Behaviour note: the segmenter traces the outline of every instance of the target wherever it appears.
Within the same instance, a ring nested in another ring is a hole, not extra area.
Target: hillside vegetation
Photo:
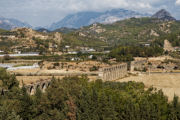
[[[2,34],[8,31],[0,28],[0,34]]]
[[[84,45],[101,46],[105,45],[109,46],[122,45],[126,45],[150,43],[156,40],[160,37],[167,35],[167,34],[176,33],[180,30],[180,22],[176,21],[163,21],[153,18],[133,18],[121,21],[120,21],[113,24],[94,24],[90,26],[86,27],[84,27],[72,33],[65,35],[65,38],[69,38],[64,40],[65,44],[72,43],[70,44],[77,45]],[[73,42],[73,41],[77,41],[78,42]]]
[[[49,33],[43,33],[37,32],[31,29],[27,28],[17,28],[10,31],[0,30],[0,49],[5,51],[8,52],[18,51],[25,52],[49,52],[53,51],[51,49],[53,48],[57,50],[58,52],[58,45],[59,47],[62,39],[62,35],[59,33],[53,33],[47,34]]]
[[[126,62],[128,61],[132,61],[134,57],[152,57],[159,56],[163,54],[163,49],[160,47],[156,45],[157,46],[153,45],[149,47],[139,46],[120,46],[116,48],[113,49],[109,54],[110,58],[116,58],[116,60],[121,62],[122,61]]]

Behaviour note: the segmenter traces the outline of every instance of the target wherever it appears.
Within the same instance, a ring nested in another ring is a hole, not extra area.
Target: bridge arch
[[[45,91],[47,87],[47,84],[46,83],[42,83],[41,88],[42,92],[46,92]]]
[[[30,90],[29,91],[30,95],[33,95],[35,93],[35,89],[34,86],[30,86]]]

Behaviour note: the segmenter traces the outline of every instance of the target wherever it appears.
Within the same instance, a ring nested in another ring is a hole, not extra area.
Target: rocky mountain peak
[[[172,21],[177,20],[173,17],[172,16],[167,10],[163,9],[162,9],[156,13],[151,17],[153,18],[157,18],[164,21]]]

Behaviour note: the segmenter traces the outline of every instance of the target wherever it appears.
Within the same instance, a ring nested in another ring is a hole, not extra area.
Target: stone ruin
[[[125,77],[127,74],[127,64],[125,63],[123,64],[115,65],[108,67],[102,68],[100,71],[99,77],[104,81],[111,81],[119,79]]]
[[[87,76],[91,76],[92,73],[94,77],[98,79],[103,79],[101,80],[105,82],[108,81],[114,81],[122,78],[128,75],[128,67],[129,67],[127,63],[120,63],[122,64],[110,65],[112,66],[108,65],[108,66],[103,64],[98,71],[92,72],[78,72],[80,73],[76,76],[80,76],[86,74]],[[46,88],[50,86],[51,80],[47,79],[48,80],[39,81],[31,84],[25,85],[25,89],[26,88],[28,93],[31,95],[35,94],[35,93],[38,88],[43,92],[45,92]],[[142,69],[147,62],[146,58],[145,60],[140,60],[132,61],[130,65],[130,72],[134,70],[135,68],[138,69]],[[83,67],[87,69],[86,67],[88,67],[85,65],[89,65],[88,69],[92,65],[88,63],[83,63],[84,66],[82,66],[82,64],[78,63],[80,64],[73,63],[77,65],[75,66]],[[69,75],[68,73],[68,76],[74,76],[73,72]],[[66,64],[63,66],[66,68],[69,66]],[[62,75],[65,76],[67,76],[67,74]],[[95,63],[98,64],[99,66],[99,63]],[[72,67],[71,69],[73,69]],[[61,68],[61,65],[60,66]]]
[[[129,69],[130,72],[134,72],[136,70],[143,70],[145,66],[145,65],[147,62],[147,60],[145,59],[141,59],[143,60],[137,60],[130,62]]]
[[[128,72],[127,69],[127,65],[126,63],[122,63],[124,64],[114,65],[107,67],[101,68],[97,73],[93,73],[96,74],[97,78],[98,79],[102,79],[104,81],[111,81],[116,80],[122,78],[126,76]],[[46,88],[49,87],[49,86],[51,82],[51,80],[43,80],[45,81],[40,81],[33,84],[25,85],[25,89],[26,88],[28,93],[31,95],[35,94],[35,93],[38,88],[43,92],[45,92]]]
[[[25,87],[28,93],[31,95],[35,94],[37,89],[41,90],[42,92],[46,92],[45,91],[50,85],[51,81],[49,80],[44,80],[46,81],[37,82],[33,84],[25,85]]]

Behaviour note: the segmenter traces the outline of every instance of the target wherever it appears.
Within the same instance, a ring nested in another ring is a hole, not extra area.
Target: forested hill
[[[84,27],[79,29],[74,32],[64,35],[64,44],[76,45],[91,46],[105,46],[103,45],[112,46],[121,44],[122,45],[126,45],[142,43],[151,43],[151,42],[156,40],[160,37],[168,35],[174,33],[178,33],[180,30],[180,22],[178,21],[164,21],[154,18],[133,18],[117,22],[113,24],[94,24],[87,27]]]

